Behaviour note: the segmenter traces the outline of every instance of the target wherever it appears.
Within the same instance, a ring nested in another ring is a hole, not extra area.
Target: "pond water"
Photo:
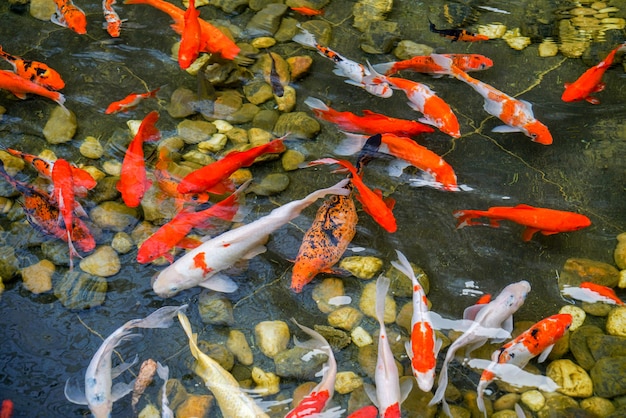
[[[396,1],[387,19],[398,23],[400,38],[430,45],[438,52],[477,53],[493,58],[494,67],[473,76],[507,93],[532,102],[535,116],[549,127],[555,142],[548,147],[533,142],[521,134],[491,133],[501,123],[483,112],[483,99],[469,87],[452,78],[403,73],[404,77],[426,83],[449,103],[459,118],[462,136],[455,140],[440,132],[421,136],[419,142],[440,155],[455,169],[459,182],[470,187],[455,193],[409,185],[418,173],[410,168],[399,178],[388,178],[385,161],[374,160],[366,169],[366,182],[394,198],[398,232],[389,235],[361,210],[353,247],[364,247],[365,251],[345,255],[372,255],[384,259],[386,270],[398,249],[428,273],[431,285],[429,296],[434,310],[444,316],[458,318],[477,298],[469,289],[495,294],[510,282],[529,280],[533,290],[515,318],[534,321],[557,312],[566,302],[559,295],[555,276],[568,257],[583,257],[610,263],[617,236],[626,226],[624,186],[626,139],[626,87],[621,62],[604,75],[606,90],[597,94],[601,104],[561,102],[564,81],[573,81],[589,67],[580,59],[568,59],[561,55],[539,58],[537,42],[522,51],[513,50],[502,40],[477,43],[451,42],[428,31],[428,16],[445,28],[441,2]],[[84,137],[96,136],[105,147],[105,159],[123,159],[118,138],[125,138],[128,119],[141,119],[151,110],[158,110],[163,139],[175,135],[178,122],[165,111],[172,92],[180,87],[197,88],[196,78],[181,71],[169,53],[178,36],[170,28],[171,18],[156,9],[141,5],[115,5],[121,17],[128,20],[119,39],[112,40],[102,28],[101,1],[76,1],[88,16],[88,33],[82,36],[53,24],[36,19],[3,1],[0,5],[0,40],[3,49],[18,56],[46,62],[65,77],[66,107],[77,115],[78,129],[73,141],[59,145],[47,145],[41,131],[55,104],[43,98],[16,99],[3,90],[0,103],[7,110],[0,122],[0,145],[36,154],[47,148],[70,161],[101,166],[102,161],[89,161],[77,151]],[[0,342],[0,398],[15,402],[15,417],[74,417],[88,415],[88,409],[67,402],[62,391],[68,377],[81,376],[104,337],[130,319],[143,317],[161,306],[189,303],[188,313],[199,338],[222,343],[230,331],[225,327],[202,325],[196,307],[201,288],[192,288],[166,301],[153,294],[149,279],[163,267],[137,264],[135,251],[120,256],[123,268],[117,275],[108,278],[108,291],[103,306],[77,311],[68,310],[50,293],[34,295],[24,288],[19,278],[8,282],[0,300]],[[302,215],[270,236],[267,252],[249,261],[248,269],[237,276],[240,288],[230,295],[237,326],[252,340],[254,325],[260,321],[296,319],[307,326],[327,323],[310,296],[321,275],[297,295],[290,290],[290,269],[304,231],[309,227],[318,205],[311,206]],[[376,98],[332,75],[332,62],[289,41],[271,47],[285,58],[294,55],[311,55],[314,61],[308,76],[291,84],[297,91],[296,111],[310,112],[303,102],[309,95],[324,100],[336,109],[360,113],[364,108],[407,120],[416,117],[399,90],[389,99]],[[538,234],[528,243],[521,240],[522,227],[505,221],[499,229],[478,226],[456,230],[453,210],[523,204],[584,213],[594,222],[591,227],[576,232],[546,236]],[[189,368],[190,357],[184,332],[176,325],[169,329],[143,332],[144,338],[119,349],[123,357],[155,358],[170,366],[170,376],[182,379],[190,392],[207,393]],[[259,218],[278,206],[337,182],[341,177],[323,167],[289,172],[290,187],[272,198],[248,195],[250,211],[245,222]],[[365,54],[359,47],[360,32],[352,26],[352,2],[332,0],[321,18],[332,24],[332,48],[355,61],[376,63],[395,60],[392,54]],[[484,5],[505,9],[510,15],[478,9],[476,24],[500,22],[514,28],[528,23],[532,8],[543,3],[488,1]],[[342,135],[334,125],[323,122],[321,132],[314,140],[288,139],[285,144],[312,159],[331,156]],[[105,106],[131,92],[141,92],[161,86],[158,101],[147,101],[128,113],[104,115]],[[249,9],[231,16],[210,5],[200,8],[204,19],[225,19],[242,29],[255,13]],[[358,370],[356,347],[351,346],[336,354],[340,370]],[[41,250],[18,246],[14,249],[24,268],[42,258]],[[356,306],[364,281],[346,276],[345,290]],[[282,170],[279,161],[253,166],[255,180]],[[113,416],[131,416],[130,395],[115,403]],[[265,370],[272,370],[272,362],[255,349],[255,363]],[[282,382],[286,395],[302,382],[288,379]],[[546,7],[572,7],[573,3],[546,0]],[[369,317],[362,326],[374,334],[378,325]],[[110,244],[111,231],[103,231],[97,244]],[[0,225],[8,230],[11,222],[2,214]],[[66,272],[66,267],[58,267],[54,281]],[[345,405],[348,397],[336,395],[336,401]],[[88,198],[83,203],[88,210],[94,206]],[[310,19],[288,12],[302,22]],[[611,44],[600,55],[600,59],[615,45]],[[243,31],[237,41],[247,41]]]

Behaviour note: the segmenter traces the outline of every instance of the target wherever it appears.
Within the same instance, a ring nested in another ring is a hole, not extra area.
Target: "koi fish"
[[[320,9],[314,9],[309,7],[303,6],[301,7],[290,7],[290,9],[304,16],[314,16],[321,15],[325,12],[324,11]]]
[[[370,67],[371,74],[366,81],[374,84],[383,83],[387,83],[393,88],[403,90],[409,100],[408,105],[413,109],[425,115],[417,121],[434,126],[443,132],[455,138],[460,137],[460,128],[457,118],[448,104],[426,85],[406,79],[397,77],[387,77],[378,73]]]
[[[459,187],[457,183],[457,178],[453,168],[442,158],[435,153],[408,138],[391,134],[382,134],[382,144],[379,149],[380,152],[394,156],[402,161],[393,163],[389,165],[389,175],[396,177],[400,176],[403,170],[406,166],[411,165],[429,174],[433,179],[433,187],[449,191],[458,191]],[[338,155],[350,155],[354,154],[360,150],[366,142],[368,137],[363,135],[353,134],[344,132],[345,138],[334,151]]]
[[[162,271],[155,279],[152,284],[153,289],[158,296],[166,298],[173,296],[181,291],[198,285],[204,287],[223,292],[232,292],[236,290],[237,286],[234,282],[220,272],[228,268],[241,259],[249,259],[267,250],[263,244],[270,234],[299,215],[304,209],[320,198],[328,194],[348,195],[349,191],[344,188],[348,181],[344,180],[331,187],[313,192],[301,200],[295,200],[275,209],[267,215],[243,226],[228,231],[205,242],[198,247],[188,252],[184,256]]]
[[[247,167],[253,164],[256,158],[267,153],[282,153],[286,148],[283,142],[285,136],[261,145],[257,146],[244,151],[239,151],[235,150],[228,153],[221,159],[192,172],[183,178],[177,187],[177,191],[184,194],[189,193],[199,193],[209,191],[215,186],[221,183],[237,170],[242,167]]]
[[[189,347],[192,355],[196,360],[194,371],[204,382],[206,386],[214,396],[223,416],[227,417],[250,418],[270,418],[254,401],[246,392],[242,391],[237,380],[217,362],[198,348],[197,341],[197,334],[193,333],[189,320],[185,314],[179,311],[178,316],[179,321],[189,340]]]
[[[406,379],[400,384],[398,369],[388,341],[384,320],[385,300],[389,286],[390,280],[381,274],[376,281],[376,314],[380,329],[379,334],[377,360],[374,380],[376,385],[375,392],[370,385],[364,386],[366,393],[370,399],[378,408],[380,417],[389,418],[401,418],[401,410],[400,405],[406,398],[412,388],[412,379]]]
[[[8,399],[4,399],[0,407],[0,418],[11,418],[13,414],[14,409],[14,405],[12,401]]]
[[[583,282],[576,286],[564,286],[560,293],[566,296],[585,302],[593,303],[600,302],[609,304],[622,306],[624,303],[616,294],[612,288],[591,282]]]
[[[371,66],[378,72],[387,76],[406,70],[440,76],[444,74],[448,74],[447,71],[435,63],[431,56],[427,55],[425,56],[415,56],[409,59],[395,62],[382,63]],[[452,60],[453,65],[466,72],[487,70],[493,66],[493,61],[487,57],[479,54],[442,54]]]
[[[106,338],[94,355],[85,373],[85,384],[83,392],[75,379],[70,378],[66,382],[64,393],[66,397],[70,402],[81,405],[87,405],[93,415],[97,418],[106,418],[110,416],[113,403],[133,390],[133,381],[127,384],[119,383],[112,387],[112,380],[137,362],[137,355],[132,363],[122,363],[112,370],[112,352],[120,343],[139,335],[130,333],[133,328],[169,328],[173,323],[173,316],[185,309],[187,305],[182,306],[164,306],[143,319],[134,319],[127,322]]]
[[[85,14],[81,9],[73,4],[72,0],[54,0],[56,7],[56,12],[52,15],[51,20],[54,23],[61,26],[66,27],[79,34],[86,34],[86,28],[87,22]]]
[[[378,410],[375,406],[371,405],[367,405],[367,406],[361,408],[357,410],[350,414],[347,418],[377,418],[378,416]]]
[[[577,80],[572,83],[565,83],[565,90],[560,98],[566,102],[571,102],[585,100],[592,104],[599,104],[600,100],[589,95],[604,90],[606,85],[601,81],[603,76],[606,71],[613,63],[615,55],[619,50],[623,50],[624,46],[622,45],[614,49],[598,64],[590,68],[581,75]]]
[[[168,366],[163,366],[157,360],[157,374],[164,382],[162,389],[161,410],[162,418],[174,418],[175,416],[173,412],[169,407],[169,401],[167,397],[167,383],[169,379],[169,370]]]
[[[70,163],[63,159],[57,159],[54,164],[52,169],[53,197],[57,203],[62,220],[63,219],[65,228],[67,232],[67,240],[69,248],[69,259],[70,271],[73,270],[73,256],[80,256],[74,247],[71,236],[71,232],[73,227],[73,214],[75,205],[74,192],[74,184]]]
[[[415,275],[412,267],[407,259],[400,251],[396,250],[398,261],[392,261],[391,264],[399,271],[411,279],[413,290],[413,311],[411,325],[411,341],[406,343],[406,351],[411,363],[412,371],[420,389],[425,392],[430,392],[434,383],[436,362],[438,353],[442,345],[442,341],[436,337],[429,311],[426,295],[421,285]]]
[[[152,382],[155,374],[157,370],[157,363],[152,359],[147,359],[141,364],[139,372],[137,377],[135,380],[132,391],[132,395],[131,406],[134,412],[136,410],[136,406],[139,401],[145,390]]]
[[[273,94],[281,98],[284,96],[284,87],[282,83],[279,75],[276,68],[276,64],[275,59],[271,52],[266,53],[269,57],[271,62],[270,63],[269,83],[272,88]]]
[[[103,0],[102,4],[104,16],[106,23],[106,27],[107,31],[111,37],[119,37],[122,23],[122,21],[117,13],[113,8],[113,4],[117,4],[115,0]]]
[[[328,357],[327,363],[323,367],[322,372],[322,379],[318,385],[314,387],[310,393],[304,397],[300,403],[293,409],[285,415],[285,418],[296,418],[313,417],[322,412],[332,398],[334,393],[335,380],[337,372],[337,364],[331,346],[324,337],[314,330],[300,324],[292,319],[295,324],[312,338],[312,339],[304,343],[296,340],[296,346],[313,349],[322,350]],[[340,417],[344,410],[334,412],[333,416]],[[330,418],[325,413],[324,417]]]
[[[429,27],[430,31],[437,34],[441,36],[452,40],[452,42],[459,41],[468,42],[472,42],[485,41],[490,39],[488,36],[480,34],[475,34],[468,31],[464,29],[437,29],[434,24],[429,19]]]
[[[312,110],[316,117],[335,124],[345,131],[374,135],[380,132],[399,135],[414,136],[423,133],[430,133],[435,131],[429,126],[413,120],[407,120],[390,117],[367,110],[362,110],[363,116],[359,116],[349,111],[340,112],[329,107],[320,100],[309,96],[304,103]]]
[[[458,350],[464,347],[467,355],[475,349],[483,345],[491,336],[491,330],[496,330],[503,328],[510,333],[513,327],[512,315],[520,308],[531,288],[527,281],[521,281],[506,286],[497,297],[487,304],[474,305],[466,309],[463,317],[472,321],[470,325],[461,336],[450,345],[446,354],[439,376],[437,389],[434,396],[429,403],[429,407],[442,401],[444,412],[451,416],[450,411],[444,396],[448,381],[448,367]],[[435,328],[440,328],[437,324],[436,317],[433,318]]]
[[[61,93],[47,89],[46,87],[24,78],[8,70],[0,70],[0,89],[4,89],[9,91],[17,97],[21,99],[26,99],[26,94],[35,94],[53,100],[63,108],[66,112],[70,112],[64,107],[65,97]]]
[[[366,81],[366,77],[370,76],[370,71],[363,65],[354,61],[350,60],[329,48],[318,44],[313,34],[306,30],[300,27],[301,33],[294,36],[292,40],[302,45],[316,49],[318,53],[334,62],[335,66],[334,73],[339,76],[349,78],[345,82],[365,89],[369,93],[381,97],[386,98],[390,97],[393,93],[389,85],[383,82],[377,84],[371,83]]]
[[[495,128],[491,131],[504,133],[511,132],[522,132],[533,141],[545,145],[549,145],[553,142],[552,137],[547,127],[535,118],[532,109],[532,104],[523,100],[518,100],[500,91],[489,85],[471,77],[467,74],[454,66],[449,58],[434,54],[430,55],[436,63],[448,71],[453,76],[469,85],[485,99],[483,109],[491,115],[501,120],[506,124]]]
[[[535,207],[523,204],[512,207],[491,207],[487,211],[473,210],[462,210],[454,211],[453,214],[458,220],[457,229],[467,226],[476,225],[486,225],[479,222],[472,221],[473,219],[483,217],[490,219],[488,226],[495,227],[499,227],[499,221],[504,220],[512,221],[526,227],[522,235],[523,241],[529,241],[536,232],[540,232],[544,235],[550,235],[562,232],[570,232],[585,228],[591,225],[590,219],[583,215],[571,212]]]
[[[113,102],[109,105],[105,111],[105,114],[111,114],[121,112],[125,112],[136,107],[142,100],[149,98],[156,98],[156,94],[160,89],[160,87],[145,93],[133,93],[118,101]]]
[[[539,356],[538,362],[542,362],[547,358],[555,344],[565,333],[570,327],[572,320],[572,316],[566,313],[553,315],[540,321],[511,341],[505,344],[491,355],[491,363],[482,373],[477,389],[477,405],[479,410],[487,416],[483,395],[486,388],[496,377],[507,382],[515,383],[515,376],[499,370],[498,366],[504,364],[516,366],[520,369],[524,368],[532,358]]]
[[[15,73],[21,77],[37,84],[51,90],[59,90],[65,87],[65,83],[60,74],[46,64],[42,62],[24,59],[20,57],[12,55],[6,52],[0,46],[0,57],[12,65]]]
[[[184,27],[181,35],[181,39],[178,54],[178,61],[181,69],[187,69],[199,56],[201,44],[201,30],[199,20],[200,11],[195,8],[195,0],[189,0],[188,7],[184,15]]]
[[[358,217],[354,203],[350,195],[334,195],[327,199],[318,210],[310,228],[305,233],[293,266],[291,282],[291,288],[295,293],[300,293],[305,285],[312,281],[315,276],[322,272],[333,272],[332,268],[339,260],[356,233],[356,225],[358,221]]]
[[[186,208],[177,213],[175,217],[161,227],[147,239],[142,244],[139,248],[137,256],[137,261],[142,264],[150,262],[163,255],[171,264],[173,261],[173,256],[167,252],[176,246],[182,246],[185,248],[194,248],[202,243],[196,240],[190,245],[188,241],[183,243],[185,237],[194,227],[205,227],[209,226],[213,218],[219,218],[228,221],[232,221],[239,208],[238,202],[243,192],[250,182],[250,180],[238,188],[238,190],[227,198],[212,206],[207,209],[197,212],[191,209]]]
[[[116,185],[116,189],[122,194],[122,198],[125,204],[130,207],[138,207],[145,193],[151,187],[151,182],[147,177],[146,173],[143,149],[143,145],[145,141],[153,142],[160,140],[160,132],[155,125],[159,117],[158,112],[152,110],[143,120],[136,134],[129,145],[123,161],[120,178]]]
[[[200,51],[215,54],[220,54],[224,59],[233,60],[240,53],[240,48],[227,36],[219,29],[203,19],[198,19],[201,29],[201,46]],[[174,20],[174,24],[171,25],[172,29],[181,36],[184,29],[184,19],[185,11],[168,2],[161,0],[125,0],[124,4],[146,4],[156,8],[168,14]]]

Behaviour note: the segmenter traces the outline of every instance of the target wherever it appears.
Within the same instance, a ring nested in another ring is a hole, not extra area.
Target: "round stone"
[[[593,395],[593,382],[587,373],[584,369],[568,359],[558,359],[549,364],[546,371],[546,376],[552,379],[559,387],[557,391],[565,395],[575,397],[589,397]]]

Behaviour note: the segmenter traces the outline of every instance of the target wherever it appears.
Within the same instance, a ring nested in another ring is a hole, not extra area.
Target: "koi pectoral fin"
[[[75,377],[67,379],[64,391],[65,397],[71,402],[75,404],[82,405],[88,405],[87,400],[83,390],[80,385],[78,381]]]

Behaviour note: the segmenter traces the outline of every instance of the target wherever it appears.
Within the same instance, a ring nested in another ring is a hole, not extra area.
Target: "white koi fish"
[[[484,329],[492,329],[503,328],[510,332],[513,326],[512,316],[522,305],[531,287],[527,281],[521,281],[506,286],[496,298],[487,304],[474,305],[465,310],[464,317],[474,320],[472,325],[456,340],[449,347],[440,372],[437,390],[429,405],[434,405],[441,401],[444,412],[451,416],[450,411],[444,397],[448,381],[448,367],[458,350],[465,347],[467,356],[472,351],[487,342],[490,337],[484,333]]]
[[[181,291],[198,285],[214,290],[224,292],[232,292],[237,289],[237,285],[220,272],[231,267],[238,261],[242,259],[249,259],[266,251],[264,243],[270,234],[299,215],[303,210],[317,200],[328,194],[347,195],[351,192],[343,187],[350,181],[346,179],[329,188],[317,190],[300,200],[293,201],[275,209],[267,215],[250,223],[226,232],[205,242],[189,252],[165,269],[157,276],[152,285],[155,293],[164,298],[170,297]]]
[[[413,270],[409,262],[401,252],[396,250],[399,262],[393,261],[390,263],[398,270],[411,279],[413,288],[413,311],[411,325],[411,341],[406,343],[406,350],[411,363],[413,374],[417,382],[420,389],[425,392],[429,392],[434,384],[436,363],[437,356],[443,342],[436,337],[429,310],[426,295]]]
[[[173,323],[173,317],[188,305],[181,306],[167,306],[159,309],[143,319],[134,319],[127,322],[106,338],[92,359],[86,371],[84,393],[80,388],[75,380],[67,379],[64,392],[66,397],[70,402],[88,406],[95,418],[105,418],[110,416],[113,403],[133,390],[134,381],[127,384],[123,383],[112,384],[112,380],[137,362],[137,355],[132,363],[123,363],[112,369],[112,362],[111,355],[114,349],[123,341],[134,337],[139,334],[130,334],[132,328],[169,328]]]
[[[161,365],[161,363],[157,361],[157,374],[164,382],[162,389],[161,410],[161,414],[162,418],[174,418],[174,413],[169,407],[169,401],[167,397],[167,384],[169,377],[169,367]]]
[[[191,326],[188,317],[183,313],[179,311],[178,316],[179,321],[189,340],[189,345],[192,356],[197,360],[194,371],[200,378],[204,380],[206,386],[215,397],[223,417],[252,418],[270,418],[254,401],[249,395],[242,391],[237,380],[227,371],[214,360],[199,349],[197,345],[197,335],[192,332]]]

